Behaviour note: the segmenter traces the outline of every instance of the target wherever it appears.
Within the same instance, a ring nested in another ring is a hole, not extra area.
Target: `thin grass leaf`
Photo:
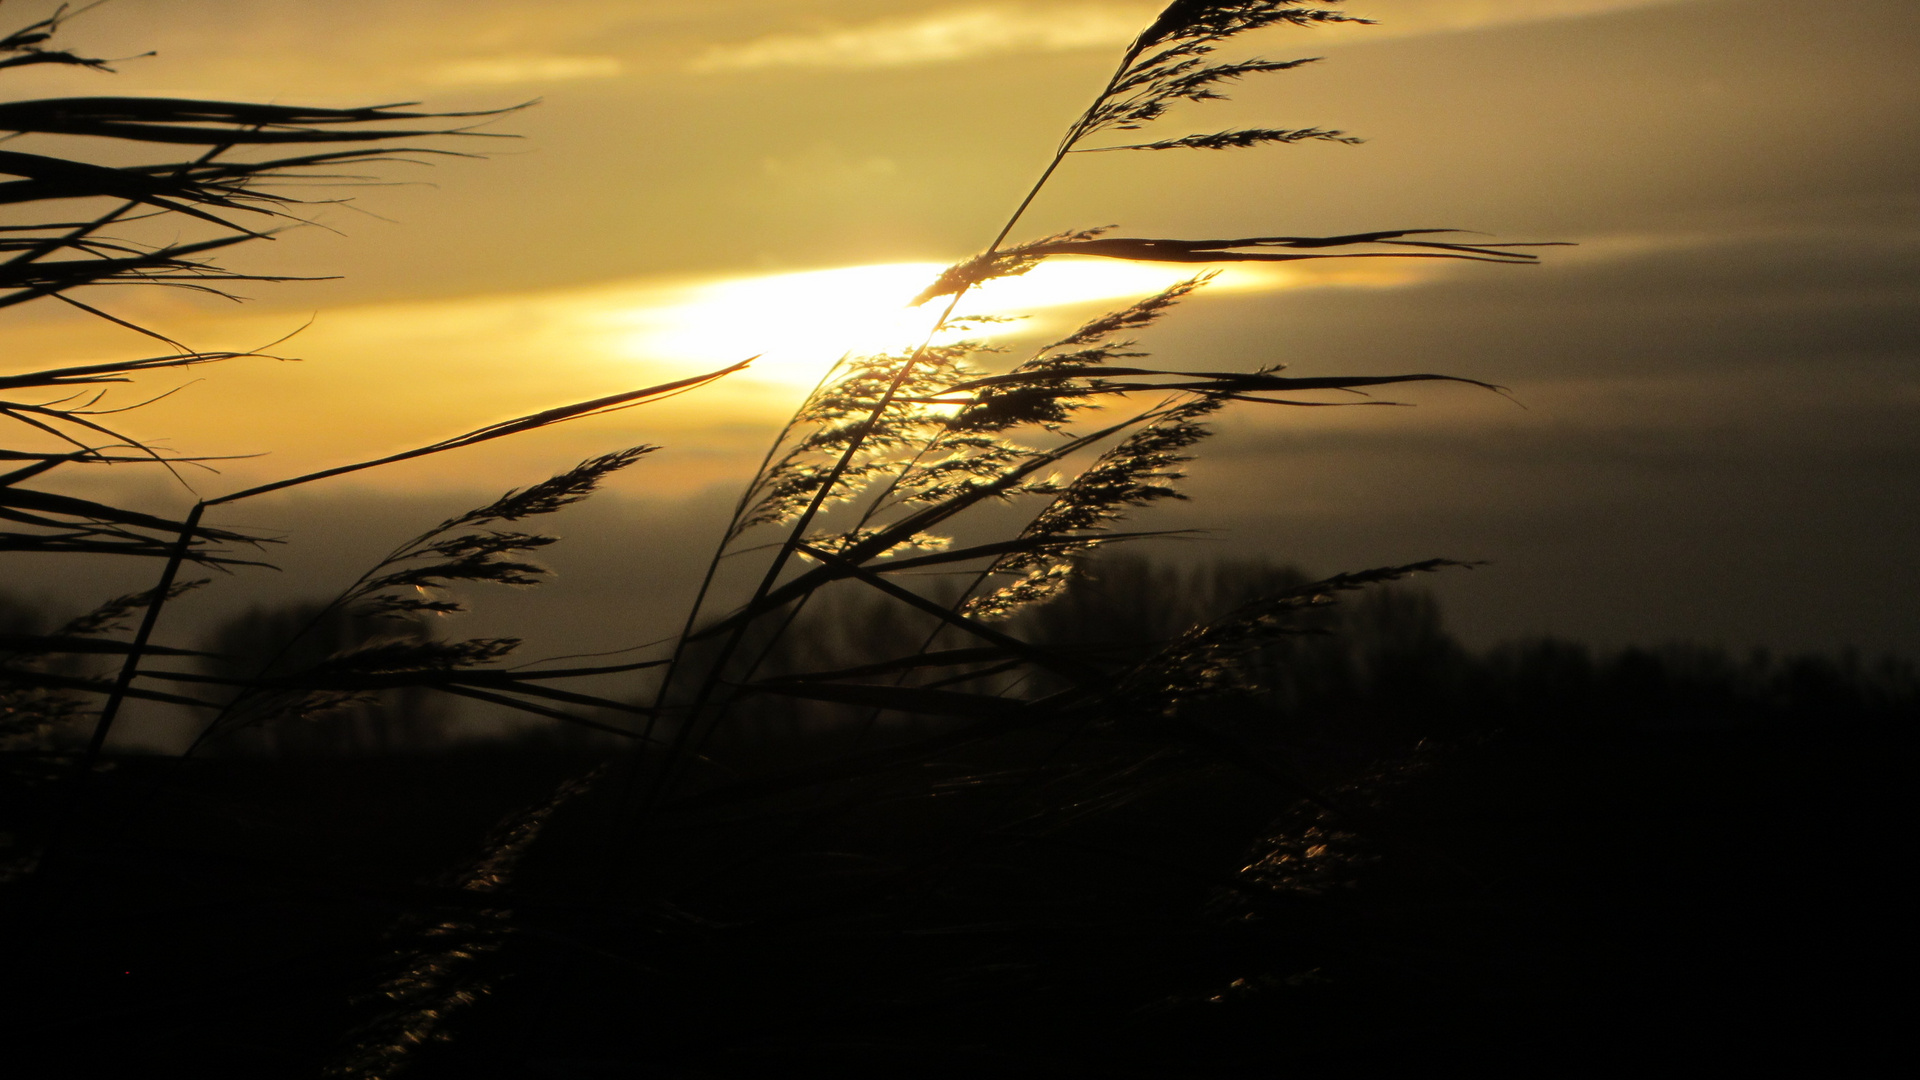
[[[1108,146],[1075,148],[1074,153],[1093,153],[1118,151],[1183,149],[1204,149],[1211,150],[1240,149],[1273,144],[1291,144],[1306,141],[1325,141],[1351,145],[1360,145],[1364,140],[1341,131],[1316,128],[1291,129],[1249,128],[1225,130],[1209,134],[1198,134],[1149,142]]]
[[[0,507],[65,515],[90,521],[130,526],[177,534],[182,528],[182,522],[75,497],[8,486],[0,489]],[[196,527],[193,535],[200,540],[251,544],[256,539],[240,533],[209,527]]]
[[[4,662],[10,662],[21,657],[59,654],[120,655],[130,651],[130,643],[98,640],[93,638],[62,634],[42,635],[0,634],[0,651],[11,654]],[[143,649],[146,653],[159,656],[204,657],[212,654],[197,650],[148,645]]]
[[[1382,231],[1324,237],[1296,236],[1263,236],[1228,239],[1188,240],[1123,237],[1100,237],[1084,239],[1046,239],[1024,246],[1023,251],[1036,259],[1054,255],[1078,255],[1138,261],[1175,262],[1297,261],[1306,259],[1380,257],[1411,258],[1442,258],[1520,264],[1537,263],[1538,256],[1515,249],[1567,245],[1557,242],[1463,244],[1450,242],[1407,240],[1403,237],[1457,233],[1456,229],[1424,228]],[[1397,249],[1390,251],[1333,252],[1325,249],[1377,245]],[[1278,253],[1275,248],[1304,254]]]
[[[383,457],[318,471],[236,492],[206,501],[207,506],[222,505],[274,491],[398,462],[450,451],[580,418],[605,414],[673,396],[744,369],[751,359],[706,374],[554,408],[491,425],[419,448]]]
[[[25,388],[126,383],[134,381],[128,376],[145,372],[195,366],[247,357],[278,359],[267,354],[252,352],[205,352],[187,351],[170,355],[56,368],[18,374],[0,375],[0,390],[13,390]]]
[[[0,676],[0,681],[17,685],[82,692],[101,695],[113,695],[204,709],[219,709],[219,703],[177,694],[140,688],[120,688],[110,679],[62,675],[37,671],[8,668]]]
[[[343,126],[398,121],[502,116],[523,107],[469,112],[438,113],[396,111],[405,105],[387,105],[344,109],[156,97],[78,97],[0,103],[0,131],[105,137],[124,141],[215,146],[325,142],[381,141],[453,134],[501,138],[512,136],[460,128],[366,129],[339,129]]]
[[[651,734],[635,732],[561,710],[456,683],[446,683],[435,687],[450,694],[508,708],[517,711],[563,722],[632,740],[653,742]]]

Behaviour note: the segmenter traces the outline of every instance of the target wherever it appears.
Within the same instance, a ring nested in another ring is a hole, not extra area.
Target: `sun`
[[[936,262],[901,262],[784,273],[701,282],[656,293],[645,302],[610,312],[614,354],[629,360],[719,366],[757,355],[743,378],[789,385],[813,386],[840,356],[912,349],[925,339],[943,307],[938,302],[912,308],[909,303],[945,266]],[[966,335],[991,339],[1064,321],[1074,307],[1100,301],[1148,295],[1192,275],[1191,267],[1085,259],[1056,259],[1019,276],[992,281],[968,294],[957,312],[1022,317],[1018,321],[974,326]]]

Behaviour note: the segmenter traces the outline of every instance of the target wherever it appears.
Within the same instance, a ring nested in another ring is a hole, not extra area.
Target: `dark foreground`
[[[7,887],[6,1050],[10,1075],[741,1077],[800,1070],[823,1075],[926,1076],[990,1071],[1075,1076],[1273,1075],[1298,1066],[1528,1066],[1554,1075],[1594,1059],[1727,1066],[1799,1058],[1851,1074],[1892,1044],[1901,961],[1894,947],[1907,799],[1904,736],[1883,725],[1709,732],[1492,733],[1323,754],[1335,817],[1233,771],[1139,776],[1144,795],[1079,825],[946,830],[941,810],[906,804],[669,821],[611,874],[591,795],[559,813],[512,883],[497,893],[456,888],[492,823],[593,764],[585,751],[528,745],[376,761],[195,761],[152,795],[168,761],[120,759],[85,792],[89,810],[39,875]],[[672,895],[675,906],[595,898]]]

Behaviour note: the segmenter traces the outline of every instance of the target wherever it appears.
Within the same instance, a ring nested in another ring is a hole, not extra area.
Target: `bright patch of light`
[[[651,298],[654,302],[609,313],[604,318],[616,335],[615,354],[634,360],[712,368],[758,355],[745,378],[811,386],[841,355],[911,350],[923,341],[946,304],[945,297],[915,308],[907,305],[945,267],[938,263],[896,263],[782,274],[693,285]],[[976,325],[964,332],[970,338],[992,338],[1022,332],[1058,310],[1099,301],[1144,297],[1193,275],[1196,268],[1102,260],[1055,259],[1021,276],[995,280],[967,294],[956,315],[1022,316],[1021,321]]]

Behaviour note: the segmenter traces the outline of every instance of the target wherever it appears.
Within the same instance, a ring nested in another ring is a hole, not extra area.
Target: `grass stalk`
[[[144,655],[182,564],[192,544],[207,503],[199,501],[186,516],[148,604],[134,638],[123,660],[112,690],[102,707],[80,764],[82,775],[90,774],[102,751]]]

